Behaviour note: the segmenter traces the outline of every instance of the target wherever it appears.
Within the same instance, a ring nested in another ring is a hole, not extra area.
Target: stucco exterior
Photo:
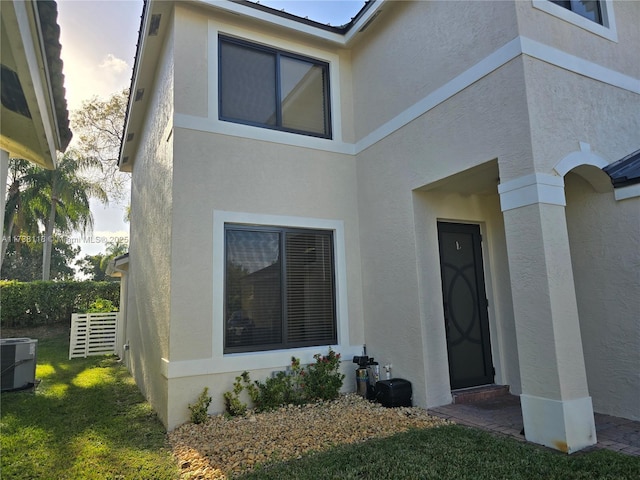
[[[634,57],[639,40],[640,5],[629,2],[603,2],[607,24],[589,29],[536,1],[528,2],[374,2],[347,31],[336,32],[237,2],[149,3],[144,20],[162,14],[158,35],[143,41],[133,85],[146,91],[142,105],[131,102],[127,130],[136,140],[123,146],[121,165],[133,172],[131,241],[127,317],[129,366],[169,429],[189,419],[187,407],[207,385],[212,393],[211,413],[224,410],[222,393],[231,389],[235,375],[248,369],[257,380],[285,367],[293,354],[308,363],[321,347],[224,355],[224,224],[233,223],[330,229],[334,234],[338,343],[332,347],[344,356],[345,390],[354,389],[352,356],[361,353],[363,343],[379,363],[392,365],[393,375],[412,381],[414,404],[426,407],[452,402],[438,227],[443,224],[478,225],[482,235],[481,258],[494,381],[521,395],[527,439],[571,453],[595,442],[593,411],[638,419],[640,325],[637,313],[640,299],[638,197],[616,202],[609,177],[600,169],[636,149],[640,118],[640,73]],[[221,34],[324,61],[329,64],[332,138],[320,138],[223,121],[218,118],[218,38]]]
[[[638,286],[640,273],[638,254],[639,250],[640,217],[635,201],[616,202],[609,193],[594,193],[591,185],[578,175],[570,174],[565,178],[567,197],[567,219],[578,308],[589,390],[593,399],[595,411],[630,418],[640,418],[640,406],[637,401],[640,396],[640,387],[638,382],[640,359],[640,334],[638,326],[639,297],[623,294],[630,286]]]
[[[171,269],[172,256],[173,190],[173,141],[170,137],[174,107],[174,60],[173,29],[169,28],[162,49],[162,53],[145,118],[145,127],[141,134],[139,162],[141,166],[132,171],[132,196],[131,217],[141,219],[131,231],[127,299],[127,313],[125,339],[128,348],[125,353],[125,361],[142,391],[153,405],[163,422],[168,422],[168,382],[162,375],[162,358],[169,358],[172,278]],[[150,255],[133,255],[137,251],[149,252]]]

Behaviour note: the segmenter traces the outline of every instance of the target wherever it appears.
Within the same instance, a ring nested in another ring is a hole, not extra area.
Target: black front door
[[[479,225],[438,222],[438,232],[445,321],[451,388],[457,389],[493,383],[494,377],[490,343],[486,293],[484,279],[480,230]]]

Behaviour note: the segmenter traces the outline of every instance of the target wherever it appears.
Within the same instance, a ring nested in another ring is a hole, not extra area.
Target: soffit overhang
[[[2,69],[3,96],[0,113],[0,148],[9,152],[11,157],[24,158],[49,169],[55,168],[56,151],[65,151],[72,137],[69,122],[60,54],[61,46],[59,41],[60,29],[57,23],[57,4],[52,1],[1,1],[0,6],[1,27],[0,49]]]

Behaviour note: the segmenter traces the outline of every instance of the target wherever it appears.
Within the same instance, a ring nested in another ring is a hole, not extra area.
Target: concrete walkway
[[[427,410],[432,415],[450,420],[461,425],[465,425],[512,437],[519,441],[526,442],[525,437],[521,433],[523,426],[519,397],[511,395],[504,395],[499,397],[467,404],[451,404]],[[640,422],[596,413],[595,418],[596,430],[598,441],[597,445],[583,450],[581,452],[602,448],[640,457]]]

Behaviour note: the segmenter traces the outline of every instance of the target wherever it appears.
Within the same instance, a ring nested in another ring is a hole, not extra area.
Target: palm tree
[[[48,280],[50,276],[52,245],[54,231],[63,234],[79,231],[84,234],[90,232],[93,226],[93,218],[90,210],[89,199],[95,197],[104,203],[108,202],[107,194],[99,184],[82,176],[83,172],[92,169],[101,168],[101,164],[96,160],[84,157],[76,158],[73,152],[69,152],[59,159],[55,170],[46,170],[21,160],[12,161],[12,178],[6,205],[6,232],[10,235],[17,233],[24,233],[39,238],[40,225],[44,226],[43,258],[42,267],[42,280]],[[3,259],[7,246],[3,243],[2,250]]]
[[[32,188],[37,188],[48,198],[49,202],[44,211],[41,219],[44,226],[44,234],[42,280],[49,280],[50,273],[52,243],[54,230],[64,233],[79,231],[85,234],[93,229],[93,217],[90,210],[89,200],[92,196],[106,204],[109,200],[105,191],[97,182],[82,177],[80,173],[89,168],[96,168],[95,162],[87,158],[76,159],[69,153],[59,159],[56,170],[46,170],[40,169],[31,176],[30,180]]]
[[[120,239],[118,239],[111,241],[107,242],[107,247],[104,255],[100,263],[100,269],[106,272],[108,264],[117,257],[127,253],[128,249],[128,245],[125,241]]]
[[[28,160],[16,159],[9,159],[9,180],[5,208],[5,218],[4,231],[6,235],[2,240],[2,244],[0,256],[0,269],[5,258],[8,246],[16,238],[28,236],[34,238],[40,234],[38,221],[45,206],[48,202],[40,190],[29,188],[31,173],[36,169]],[[16,251],[20,253],[21,243],[17,241],[15,247]]]

